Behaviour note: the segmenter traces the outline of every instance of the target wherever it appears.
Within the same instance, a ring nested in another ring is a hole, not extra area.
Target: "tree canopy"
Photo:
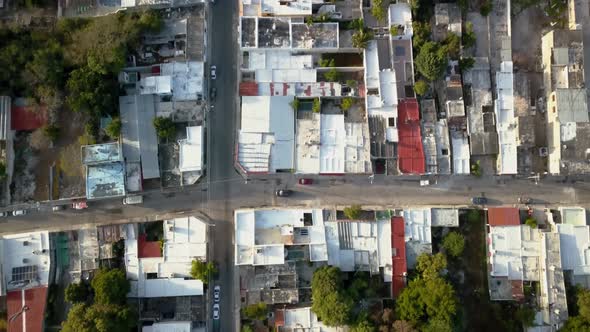
[[[428,83],[424,80],[421,79],[416,82],[414,86],[414,90],[417,95],[422,96],[428,91],[429,87]]]
[[[346,217],[351,220],[357,220],[361,217],[362,209],[360,205],[352,205],[352,206],[344,208],[344,210],[343,211]]]
[[[209,278],[213,276],[217,273],[217,269],[214,263],[210,261],[208,262],[204,262],[200,260],[192,260],[190,274],[194,279],[202,280],[201,281],[206,284],[208,282]]]
[[[446,331],[446,327],[452,327],[451,323],[456,312],[457,308],[457,301],[453,287],[439,275],[441,270],[446,267],[446,258],[441,253],[434,255],[423,254],[418,257],[417,268],[419,275],[414,279],[410,281],[407,287],[403,289],[398,298],[396,304],[396,308],[399,318],[409,322],[415,326],[422,326],[423,330],[434,331],[440,328],[440,331]]]
[[[256,304],[249,305],[242,309],[242,312],[245,317],[252,320],[263,320],[265,319],[268,312],[268,309],[266,304],[262,302],[260,302]]]
[[[340,326],[346,324],[349,320],[350,315],[353,305],[352,301],[344,292],[339,268],[335,267],[323,266],[314,271],[312,282],[312,311],[328,326]]]
[[[446,50],[437,43],[428,41],[424,43],[420,49],[415,61],[417,69],[422,76],[431,81],[438,79],[443,74],[447,64]]]
[[[95,294],[95,303],[107,305],[116,304],[124,304],[126,301],[126,297],[130,290],[130,284],[126,277],[126,275],[124,271],[120,269],[113,269],[109,270],[101,268],[91,281],[91,285]]]
[[[65,300],[70,303],[74,303],[85,302],[88,298],[89,293],[88,288],[85,284],[79,283],[71,283],[66,287],[65,292]]]
[[[62,323],[62,332],[127,332],[137,324],[137,319],[136,314],[131,308],[127,306],[108,304],[96,304],[89,306],[82,303],[77,303],[71,308],[68,314],[67,320]]]
[[[156,130],[158,137],[163,138],[170,140],[174,139],[176,130],[174,123],[170,118],[162,117],[155,117],[153,121],[153,125]]]
[[[121,129],[121,125],[122,125],[121,121],[119,117],[114,117],[111,121],[107,126],[105,129],[106,134],[113,139],[118,139],[120,135]]]
[[[449,232],[443,239],[442,245],[448,254],[453,257],[457,257],[461,256],[464,250],[465,244],[465,240],[463,235],[457,232]]]

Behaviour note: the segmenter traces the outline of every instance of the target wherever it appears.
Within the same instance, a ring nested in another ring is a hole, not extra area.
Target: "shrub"
[[[433,81],[439,78],[443,74],[447,64],[446,57],[444,51],[438,43],[432,42],[427,42],[421,47],[416,59],[416,66],[418,71],[428,80]]]
[[[241,310],[243,310],[243,315],[247,318],[253,320],[264,320],[268,311],[266,303],[260,302],[260,303],[249,305]]]
[[[341,109],[346,112],[347,111],[354,105],[355,101],[353,98],[349,97],[344,97],[341,104]]]
[[[480,7],[480,14],[485,17],[486,17],[491,13],[492,9],[492,5],[491,0],[486,0]]]
[[[321,109],[321,103],[319,98],[314,98],[313,101],[312,111],[315,113],[320,113]]]
[[[49,125],[46,125],[43,129],[43,131],[46,137],[50,139],[50,140],[54,142],[59,138],[60,132],[60,128],[57,126],[53,124]]]
[[[170,118],[161,117],[157,117],[153,119],[153,124],[156,130],[157,134],[160,138],[164,138],[170,140],[174,139],[176,131],[175,130],[175,126],[173,122]]]
[[[465,27],[465,31],[462,35],[462,43],[464,47],[469,48],[475,45],[476,41],[476,37],[473,28],[473,23],[471,22],[467,22]]]
[[[459,60],[459,67],[462,73],[463,72],[469,70],[473,67],[475,63],[475,59],[471,57],[466,57],[468,58],[463,58]]]
[[[338,71],[334,68],[332,68],[324,74],[325,79],[330,82],[334,82],[339,80],[338,79],[340,75]]]
[[[299,99],[295,98],[294,97],[293,101],[292,101],[289,103],[293,110],[296,111],[298,110],[300,104],[299,103]]]
[[[464,251],[465,243],[464,236],[457,232],[449,232],[444,238],[442,244],[448,254],[453,257],[460,257]]]
[[[362,211],[362,209],[360,205],[352,205],[352,206],[344,208],[344,211],[343,211],[346,217],[351,220],[357,220],[360,218]]]
[[[88,290],[87,286],[81,283],[71,283],[66,287],[65,292],[65,300],[70,303],[74,304],[75,303],[85,302],[88,297]]]
[[[416,82],[414,86],[414,90],[417,95],[422,96],[427,93],[429,88],[429,84],[425,81],[421,79]]]
[[[525,224],[534,229],[538,227],[537,221],[536,219],[532,217],[528,217],[525,221]]]
[[[118,139],[120,135],[121,129],[121,120],[117,117],[112,119],[112,120],[105,129],[106,134],[113,139]]]

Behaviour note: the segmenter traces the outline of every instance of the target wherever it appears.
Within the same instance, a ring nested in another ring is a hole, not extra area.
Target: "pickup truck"
[[[72,208],[78,210],[80,210],[88,208],[86,201],[79,201],[77,202],[73,202],[72,204]]]

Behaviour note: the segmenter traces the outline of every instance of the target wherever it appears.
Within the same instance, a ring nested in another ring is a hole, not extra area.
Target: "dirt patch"
[[[20,132],[15,135],[14,148],[15,157],[14,161],[13,180],[10,186],[12,203],[19,203],[31,201],[33,200],[36,187],[35,174],[38,163],[38,159],[30,145],[30,134],[26,132]]]

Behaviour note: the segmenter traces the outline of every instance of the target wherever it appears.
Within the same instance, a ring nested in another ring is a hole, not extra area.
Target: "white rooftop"
[[[365,66],[365,83],[367,91],[366,105],[369,115],[380,115],[390,117],[397,117],[397,105],[398,101],[396,77],[396,72],[390,69],[379,71],[379,59],[376,41],[370,41],[366,50],[364,62]],[[378,88],[378,94],[369,94],[369,89],[373,90]]]
[[[294,98],[289,96],[242,96],[241,126],[239,137],[238,162],[248,172],[274,172],[278,169],[294,169],[295,128],[295,113],[290,104]]]
[[[278,0],[260,0],[261,6],[261,11],[262,15],[290,16],[307,15],[312,15],[312,0],[291,0],[287,2]]]
[[[303,330],[313,332],[341,332],[343,328],[335,327],[328,327],[318,320],[317,316],[311,311],[311,307],[307,307],[303,308],[285,309],[284,312],[284,323],[283,328],[287,329],[291,329],[295,331]]]
[[[260,209],[258,210],[236,210],[235,215],[235,255],[236,265],[275,265],[284,263],[286,254],[285,245],[309,245],[310,261],[324,261],[328,259],[322,210],[318,209]]]
[[[179,169],[181,172],[196,171],[202,171],[202,158],[203,154],[202,147],[202,141],[203,137],[202,126],[192,126],[190,127],[186,127],[187,135],[186,139],[179,141]]]
[[[49,236],[49,232],[43,231],[44,232],[23,233],[3,236],[0,241],[0,252],[2,255],[2,260],[0,263],[0,271],[2,274],[2,285],[0,285],[1,294],[5,294],[6,291],[29,288],[48,285],[48,282],[51,259]]]
[[[451,139],[452,152],[453,164],[453,174],[470,174],[470,155],[468,139],[465,137],[460,137],[452,136]]]
[[[408,3],[398,3],[389,5],[389,26],[403,26],[403,34],[400,34],[403,39],[411,39],[413,34],[412,21],[412,14],[410,6]],[[396,36],[392,36],[393,39]]]
[[[345,153],[346,141],[345,143],[346,134],[343,114],[332,115],[330,114],[321,114],[320,119],[320,173],[345,173]]]
[[[431,227],[431,208],[413,208],[403,210],[403,216],[405,224],[405,242],[419,242],[423,244],[432,244]]]
[[[131,282],[131,290],[128,297],[163,297],[203,295],[203,283],[199,280],[189,279],[192,260],[198,259],[205,260],[207,256],[207,224],[197,218],[190,216],[163,221],[164,245],[162,249],[162,257],[150,257],[142,258],[138,257],[138,241],[134,225],[129,225],[125,242],[125,261],[127,277]],[[157,279],[147,279],[147,274],[157,274]]]
[[[498,226],[490,227],[490,232],[488,235],[489,250],[490,260],[492,268],[491,273],[492,277],[506,277],[510,280],[539,280],[540,276],[539,262],[539,258],[541,254],[541,243],[540,234],[538,229],[533,229],[526,225],[521,225],[517,226]]]
[[[511,61],[506,61],[501,63],[501,70],[496,73],[497,99],[495,102],[496,125],[498,133],[499,154],[498,157],[498,174],[517,174],[517,147],[518,127],[514,112],[513,66]]]
[[[193,323],[189,321],[170,321],[168,322],[157,322],[150,326],[142,326],[142,332],[197,332],[192,329]]]
[[[267,50],[265,51],[250,51],[248,59],[249,70],[260,70],[264,69],[268,70],[281,69],[313,69],[313,55],[294,55],[292,52],[283,50]]]
[[[81,147],[82,151],[82,163],[88,165],[106,163],[108,163],[122,160],[121,150],[118,142],[112,142],[114,143],[109,143],[89,145],[85,145]]]
[[[573,270],[574,275],[590,275],[590,226],[577,226],[569,224],[557,224],[557,231],[560,237],[560,246],[562,266],[564,270]]]
[[[192,61],[188,62],[173,62],[161,64],[161,76],[172,76],[172,92],[174,100],[179,101],[197,100],[199,95],[203,95],[204,64],[203,62]]]
[[[140,94],[170,94],[172,91],[172,76],[149,76],[141,79],[139,83],[139,88]]]
[[[558,210],[560,212],[563,225],[564,224],[568,224],[576,226],[586,226],[586,212],[584,208],[580,207],[559,207]]]
[[[380,268],[384,268],[384,282],[391,282],[392,278],[392,262],[391,223],[388,219],[383,221],[369,222],[365,221],[361,222],[325,222],[326,235],[326,239],[328,246],[328,264],[332,266],[337,266],[343,271],[368,271],[376,275],[380,272]]]

